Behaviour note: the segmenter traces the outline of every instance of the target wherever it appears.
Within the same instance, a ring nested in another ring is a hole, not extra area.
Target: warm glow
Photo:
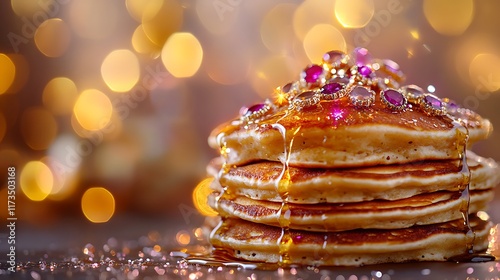
[[[140,24],[135,30],[133,34],[131,39],[132,45],[135,51],[142,54],[147,54],[151,55],[152,58],[156,58],[160,55],[161,51],[161,47],[157,45],[149,39],[145,33],[143,28]]]
[[[71,35],[70,30],[66,23],[62,20],[58,18],[53,18],[45,21],[38,27],[35,33],[34,38],[35,43],[40,52],[49,57],[58,57],[64,54],[68,48],[71,39]]]
[[[45,199],[50,193],[52,189],[53,183],[53,176],[51,170],[43,163],[39,161],[29,161],[24,167],[21,172],[20,179],[20,185],[23,192],[28,198],[34,201],[41,201]]]
[[[210,188],[210,186],[213,180],[213,178],[206,178],[198,184],[194,190],[192,195],[193,199],[193,202],[196,208],[202,215],[207,216],[216,216],[219,214],[211,208],[208,204],[207,199],[209,194],[213,192]]]
[[[101,74],[103,79],[110,89],[116,92],[124,92],[128,91],[134,87],[138,81],[140,76],[140,71],[139,62],[135,54],[128,50],[122,49],[113,51],[106,56],[101,66]]]
[[[142,24],[144,31],[148,38],[158,46],[162,46],[169,37],[171,35],[179,30],[183,22],[183,9],[179,0],[162,0],[158,9],[156,2],[151,4],[152,5],[147,6],[142,15]]]
[[[12,9],[15,13],[16,14],[21,17],[27,17],[32,18],[35,13],[40,11],[41,7],[40,8],[40,3],[42,3],[47,7],[52,7],[60,5],[54,1],[56,0],[43,0],[45,1],[41,2],[38,0],[10,0]]]
[[[6,122],[4,115],[0,112],[0,143],[5,135],[7,123]]]
[[[110,122],[113,110],[112,104],[109,98],[103,93],[95,89],[90,89],[82,92],[76,101],[73,111],[75,117],[79,124],[84,128],[88,130],[98,130],[103,128]]]
[[[181,32],[183,33],[176,33],[171,36],[165,44],[162,50],[161,58],[164,65],[169,72],[174,76],[180,78],[193,76],[198,70],[201,64],[203,57],[203,50],[197,38],[193,34]]]
[[[318,24],[334,24],[335,22],[333,13],[335,1],[327,0],[309,0],[307,1],[303,1],[297,8],[294,14],[293,19],[293,25],[296,36],[301,40],[303,40],[310,29],[314,26]]]
[[[204,52],[204,58],[203,56],[204,63],[203,67],[211,79],[218,83],[226,85],[241,83],[247,81],[251,63],[251,55],[245,47],[245,43],[236,42],[230,38],[222,38],[216,41],[208,42]]]
[[[192,1],[197,4],[195,4],[196,13],[201,23],[205,29],[214,34],[220,35],[227,33],[237,24],[236,21],[238,18],[239,13],[234,10],[241,4],[244,2],[231,1],[233,2],[215,1]],[[257,2],[252,2],[253,5],[257,4]]]
[[[289,56],[278,56],[266,57],[256,63],[255,68],[250,72],[253,74],[251,82],[254,90],[257,93],[263,98],[270,98],[273,94],[276,86],[284,85],[294,79],[298,79],[298,74],[302,66],[298,66],[295,59]]]
[[[430,25],[440,34],[452,36],[453,35],[460,35],[468,28],[474,16],[474,4],[473,0],[425,0],[423,4],[423,8],[425,16]]]
[[[77,89],[75,83],[71,79],[64,77],[56,77],[49,81],[45,87],[43,91],[43,100],[44,106],[50,110],[53,114],[58,115],[65,115],[71,113],[75,102],[78,96]]]
[[[370,21],[374,14],[374,0],[337,0],[335,3],[335,15],[338,21],[346,28],[361,28],[367,25],[369,21]]]
[[[58,126],[56,120],[50,112],[44,108],[38,107],[33,107],[25,110],[22,115],[20,121],[20,125],[21,133],[26,144],[33,150],[43,150],[47,149],[57,136]]]
[[[113,196],[109,191],[104,188],[100,187],[92,187],[85,191],[82,197],[81,202],[82,211],[86,218],[90,221],[94,223],[104,223],[110,220],[114,213],[115,209],[115,200]]]
[[[176,241],[177,241],[179,245],[188,245],[190,242],[191,237],[190,236],[189,232],[185,230],[180,230],[176,235]]]
[[[13,83],[16,72],[16,68],[14,63],[7,55],[0,53],[0,94],[4,93],[9,89],[12,84]]]
[[[156,14],[162,6],[163,4],[163,0],[126,0],[126,7],[129,13],[136,21],[141,22],[142,22],[144,13],[145,14]]]
[[[72,1],[68,3],[69,7],[69,13],[68,20],[73,30],[81,37],[91,39],[101,39],[113,36],[113,32],[117,26],[118,16],[118,6],[119,2],[113,1],[89,0],[83,1]]]
[[[279,4],[269,11],[262,21],[260,28],[261,39],[264,44],[269,50],[277,52],[285,51],[293,45],[291,43],[295,38],[294,32],[289,20],[292,18],[296,8],[296,5],[292,4]]]
[[[418,31],[419,30],[411,30],[410,33],[413,39],[418,40],[420,39],[420,35]]]
[[[303,43],[305,51],[308,57],[311,62],[320,62],[323,54],[331,50],[337,50],[346,51],[346,43],[344,38],[341,32],[333,26],[325,24],[320,24],[313,27],[307,34],[305,38]]]
[[[497,82],[500,81],[500,58],[493,54],[486,53],[482,53],[475,56],[471,62],[469,68],[469,72],[470,78],[478,90],[492,92],[496,91],[500,89],[500,83]]]

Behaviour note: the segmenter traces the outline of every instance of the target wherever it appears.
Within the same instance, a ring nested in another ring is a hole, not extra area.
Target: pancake
[[[234,127],[229,123],[214,131],[211,138],[212,147],[223,149],[226,163],[230,165],[241,165],[261,160],[288,162],[289,166],[306,167],[337,168],[397,164],[426,160],[458,159],[462,150],[457,148],[457,143],[463,141],[457,130],[462,129],[447,116],[429,116],[420,110],[412,109],[395,114],[389,110],[376,106],[359,110],[346,104],[340,105],[332,101],[321,102],[314,110],[303,112],[289,111],[287,107],[281,108],[274,115],[255,124]],[[469,128],[469,147],[478,140],[487,138],[491,131],[491,123],[484,119],[478,128]],[[340,121],[331,120],[330,113],[338,107],[344,108],[344,115]]]
[[[467,252],[468,246],[473,244],[475,250],[480,251],[487,249],[488,243],[488,236],[491,223],[480,219],[475,216],[470,216],[470,223],[475,233],[475,239],[468,235],[461,219],[445,223],[419,226],[404,229],[382,230],[377,229],[322,233],[293,230],[284,230],[280,228],[261,224],[253,223],[239,219],[225,219],[215,229],[210,236],[210,241],[215,248],[226,252],[235,258],[266,263],[315,265],[320,266],[356,266],[391,262],[395,263],[415,261],[444,261]]]
[[[396,164],[427,160],[445,160],[462,158],[464,149],[489,136],[492,130],[491,122],[472,111],[458,106],[451,100],[427,93],[416,85],[399,86],[403,79],[402,72],[391,72],[396,62],[365,59],[360,65],[356,58],[337,52],[321,63],[307,66],[302,72],[298,80],[276,89],[272,99],[244,108],[238,117],[220,125],[213,130],[209,138],[209,145],[220,151],[227,164],[239,166],[261,160],[282,162],[294,167],[323,168],[339,168]]]
[[[366,201],[375,199],[396,200],[410,197],[418,194],[446,190],[456,192],[463,179],[459,161],[425,161],[399,165],[388,165],[362,168],[340,169],[317,169],[289,167],[290,183],[287,188],[287,197],[289,202],[306,204],[323,203],[340,203]],[[282,202],[282,198],[277,189],[277,182],[283,170],[283,164],[276,162],[261,162],[232,168],[221,174],[219,180],[215,180],[212,184],[213,189],[220,192],[223,185],[228,193],[240,196],[246,196],[253,199]],[[500,168],[495,161],[478,156],[472,152],[468,150],[468,166],[471,172],[470,185],[470,190],[481,190],[493,188],[500,182]],[[214,160],[209,166],[209,173],[216,178],[220,168],[218,160]]]
[[[214,179],[210,186],[214,193],[206,192],[208,202],[222,219],[210,234],[210,242],[216,249],[228,252],[233,257],[250,261],[275,263],[279,265],[297,264],[314,265],[360,265],[393,262],[424,261],[442,261],[467,253],[467,257],[486,249],[491,223],[478,218],[493,196],[493,190],[500,180],[500,167],[493,160],[480,157],[469,151],[473,144],[488,137],[492,131],[492,123],[471,110],[459,107],[452,100],[429,93],[415,85],[403,85],[404,77],[395,61],[371,59],[366,50],[357,48],[351,56],[335,50],[324,55],[323,62],[305,67],[297,80],[277,88],[268,100],[241,109],[239,116],[215,128],[209,136],[209,145],[221,154],[206,167]]]
[[[256,223],[260,223],[280,227],[285,220],[281,215],[286,215],[286,226],[293,229],[321,232],[330,231],[342,231],[363,228],[390,229],[405,228],[415,225],[420,225],[440,223],[462,218],[461,210],[466,202],[459,192],[442,192],[427,193],[396,201],[377,200],[366,202],[347,203],[299,204],[289,203],[284,207],[282,203],[250,199],[246,197],[232,197],[227,195],[217,198],[218,194],[214,192],[209,198],[209,203],[223,217],[239,218]],[[487,208],[487,204],[493,197],[494,193],[492,189],[480,191],[470,192],[469,212],[474,213]]]

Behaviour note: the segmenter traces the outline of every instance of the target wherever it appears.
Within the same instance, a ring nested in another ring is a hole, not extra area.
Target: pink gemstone
[[[308,66],[304,71],[304,80],[308,83],[317,83],[323,73],[323,69],[321,66],[315,64]]]
[[[404,96],[399,92],[395,90],[391,89],[388,89],[383,92],[383,95],[386,101],[395,106],[399,107],[404,105],[405,101]]]
[[[341,59],[344,58],[345,54],[343,52],[339,51],[330,51],[323,55],[323,61],[324,63],[333,64],[339,63]]]
[[[364,100],[368,99],[372,97],[372,94],[365,88],[360,86],[356,86],[351,92],[350,95],[353,98],[355,98],[360,100]]]
[[[356,86],[350,93],[350,98],[353,105],[358,106],[369,106],[373,103],[374,99],[374,94],[366,88],[361,86]]]
[[[436,97],[432,95],[425,95],[424,99],[423,99],[425,103],[431,107],[431,108],[440,110],[441,108],[442,110],[442,104],[441,100],[440,100]]]
[[[248,116],[253,114],[265,108],[266,104],[264,103],[261,103],[250,106],[248,109],[246,109],[242,115],[244,116]]]
[[[323,86],[321,90],[322,93],[325,94],[333,94],[339,91],[344,87],[339,83],[333,82],[335,83],[330,83]]]
[[[368,66],[360,66],[358,70],[361,75],[365,77],[369,77],[371,75],[372,71]]]
[[[355,64],[359,66],[371,64],[372,58],[367,49],[358,47],[359,48],[355,48],[352,55],[353,55],[355,62]]]

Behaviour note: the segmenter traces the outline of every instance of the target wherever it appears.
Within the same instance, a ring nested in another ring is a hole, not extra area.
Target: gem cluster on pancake
[[[488,202],[492,199],[494,188],[500,182],[500,169],[495,161],[476,155],[469,150],[472,144],[489,136],[492,130],[490,122],[469,109],[462,108],[453,101],[427,92],[415,85],[403,85],[404,76],[398,65],[390,60],[373,59],[366,49],[358,48],[348,55],[337,50],[326,53],[321,63],[307,66],[295,81],[277,88],[272,99],[243,108],[238,117],[217,127],[209,137],[209,144],[220,152],[220,158],[214,159],[207,169],[213,178],[208,203],[219,214],[221,221],[211,232],[210,241],[214,247],[238,259],[283,265],[294,264],[321,265],[361,265],[391,262],[426,261],[446,261],[461,255],[472,256],[487,249],[490,223],[485,217]]]

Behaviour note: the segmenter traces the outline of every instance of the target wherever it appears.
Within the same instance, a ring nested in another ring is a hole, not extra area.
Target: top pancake
[[[342,54],[334,61],[328,60],[318,65],[311,65],[304,69],[300,80],[278,88],[275,92],[275,99],[246,108],[239,117],[216,128],[209,137],[210,146],[220,151],[228,165],[242,165],[261,160],[286,162],[291,166],[333,168],[369,166],[405,163],[426,160],[459,159],[463,151],[474,143],[489,136],[492,130],[491,123],[471,110],[460,108],[447,98],[441,99],[413,85],[399,87],[402,77],[397,75],[388,75],[383,63],[375,60],[361,66],[347,56]],[[312,69],[322,71],[318,78],[307,77]],[[369,75],[364,75],[366,68],[371,71]],[[332,93],[332,87],[336,87],[337,92]]]

